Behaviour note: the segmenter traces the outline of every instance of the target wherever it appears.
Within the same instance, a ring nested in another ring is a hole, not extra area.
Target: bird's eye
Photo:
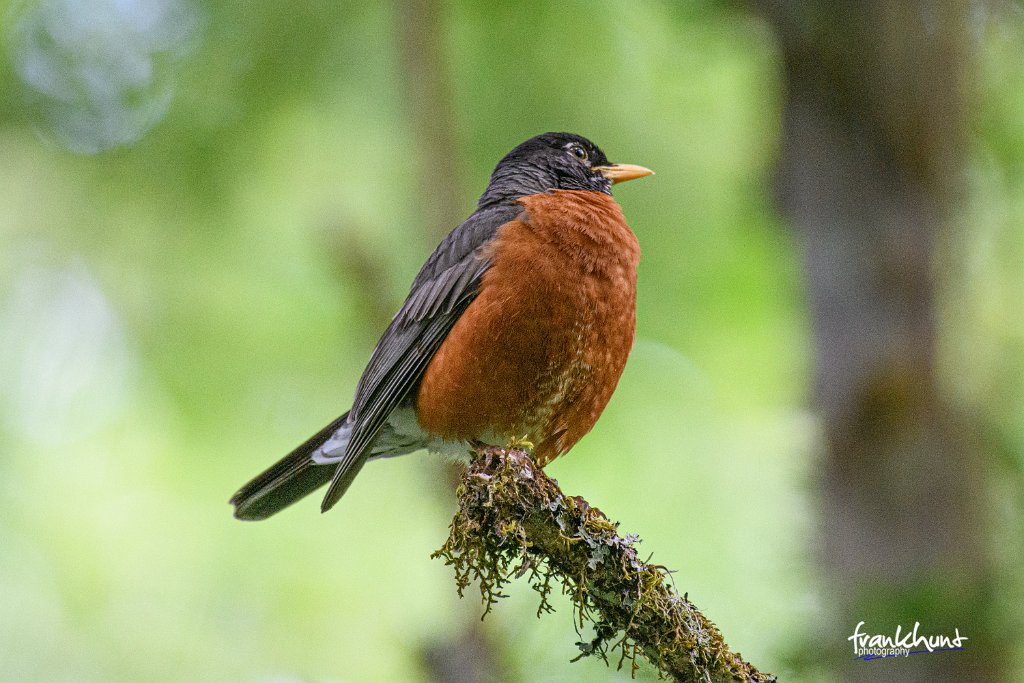
[[[576,145],[573,145],[570,150],[572,154],[582,161],[586,161],[588,158],[588,154],[586,150],[580,146]]]

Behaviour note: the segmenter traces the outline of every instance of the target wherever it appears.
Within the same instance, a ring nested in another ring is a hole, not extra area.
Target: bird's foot
[[[513,449],[518,448],[527,450],[532,454],[535,445],[530,441],[526,439],[528,435],[524,435],[521,437],[512,437],[509,444],[508,448]]]

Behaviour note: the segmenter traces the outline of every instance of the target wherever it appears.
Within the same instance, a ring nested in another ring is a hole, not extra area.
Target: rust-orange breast
[[[501,226],[487,250],[493,264],[483,277],[479,294],[461,316],[427,368],[416,398],[417,418],[425,431],[449,439],[505,440],[525,436],[535,444],[535,457],[543,464],[570,449],[594,425],[613,393],[633,343],[635,328],[636,271],[640,249],[617,204],[609,195],[597,192],[558,190],[519,199],[526,209],[524,217]]]

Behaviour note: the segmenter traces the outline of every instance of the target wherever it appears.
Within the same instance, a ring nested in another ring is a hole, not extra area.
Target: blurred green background
[[[584,1],[525,6],[483,2],[426,3],[429,22],[412,3],[266,3],[171,0],[40,0],[4,4],[0,110],[0,679],[12,681],[430,681],[430,651],[464,637],[482,611],[475,596],[457,600],[450,570],[428,556],[443,542],[455,502],[442,464],[422,454],[369,465],[334,513],[322,517],[311,499],[260,525],[235,522],[225,501],[238,486],[346,409],[372,345],[438,238],[470,212],[494,165],[512,146],[539,132],[566,130],[592,137],[613,160],[651,166],[658,175],[615,190],[641,245],[637,343],[616,395],[594,431],[549,470],[569,494],[582,494],[633,533],[748,660],[789,680],[810,680],[800,648],[822,630],[843,643],[853,624],[829,622],[816,571],[815,467],[822,431],[810,406],[811,342],[799,247],[773,205],[772,176],[778,154],[781,80],[776,41],[763,22],[732,3]],[[980,410],[1018,476],[1024,447],[1024,278],[1024,127],[1024,19],[1011,8],[976,17],[970,160],[961,231],[948,242],[942,309],[944,374],[956,398]],[[568,602],[538,621],[535,598],[521,582],[480,627],[508,681],[627,680],[598,661],[568,662],[578,652]],[[998,554],[1012,596],[1022,597],[1019,477],[991,494]]]

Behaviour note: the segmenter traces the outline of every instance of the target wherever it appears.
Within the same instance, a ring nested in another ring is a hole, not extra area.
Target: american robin
[[[535,460],[542,466],[567,451],[593,427],[615,389],[634,339],[638,242],[610,193],[612,184],[652,174],[640,165],[612,164],[593,142],[570,133],[545,133],[514,147],[497,165],[474,213],[446,236],[415,277],[409,295],[376,346],[358,384],[352,408],[242,488],[231,498],[237,519],[257,520],[266,518],[330,482],[321,510],[329,510],[342,496],[367,460],[409,453],[420,449],[467,454],[473,444],[507,445],[516,438],[533,443]]]

